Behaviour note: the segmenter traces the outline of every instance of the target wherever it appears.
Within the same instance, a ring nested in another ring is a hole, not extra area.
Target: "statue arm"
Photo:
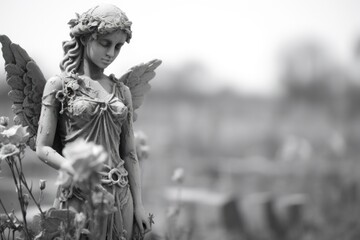
[[[138,159],[136,153],[134,138],[133,126],[132,125],[133,121],[132,116],[132,109],[129,109],[129,116],[127,119],[126,123],[124,123],[121,135],[121,139],[120,150],[121,156],[125,162],[125,167],[129,173],[129,181],[133,196],[134,200],[134,206],[138,205],[142,205],[141,194],[141,190],[140,171]],[[128,106],[132,106],[130,90],[125,86],[125,96],[127,103],[128,101]]]
[[[143,206],[141,192],[141,183],[139,162],[136,153],[135,141],[134,140],[132,109],[129,109],[129,116],[125,124],[124,124],[121,136],[120,153],[125,162],[125,167],[128,172],[129,183],[134,202],[134,212],[135,220],[140,231],[143,234],[151,230],[151,226],[147,220]],[[130,91],[128,87],[125,87],[125,97],[129,108],[132,108],[132,100]]]
[[[56,76],[49,79],[46,84],[44,90],[43,95],[43,99],[37,134],[36,153],[39,158],[44,162],[50,166],[58,170],[60,168],[61,164],[65,162],[65,158],[52,148],[56,132],[59,109],[60,107],[55,98],[56,92],[62,89],[62,78]]]

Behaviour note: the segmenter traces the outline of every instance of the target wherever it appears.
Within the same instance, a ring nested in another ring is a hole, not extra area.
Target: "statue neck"
[[[84,56],[82,63],[79,68],[79,74],[87,76],[94,80],[100,79],[103,77],[104,73],[104,69],[100,68],[91,61],[91,60]]]

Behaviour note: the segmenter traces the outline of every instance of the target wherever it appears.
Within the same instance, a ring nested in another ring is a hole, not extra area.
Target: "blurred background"
[[[359,0],[316,0],[288,1],[284,0],[224,1],[154,0],[150,1],[107,1],[121,7],[133,23],[133,38],[129,45],[124,46],[118,58],[106,71],[119,76],[135,64],[157,58],[163,61],[152,84],[152,88],[138,114],[135,128],[145,134],[150,150],[148,159],[142,159],[143,198],[147,210],[155,214],[154,234],[174,239],[356,239],[360,237],[359,203],[360,199],[360,127],[359,123],[360,111],[360,27]],[[0,34],[6,34],[12,41],[21,45],[38,64],[47,78],[60,72],[58,66],[62,56],[61,42],[69,38],[67,21],[99,3],[98,1],[26,1],[14,0],[0,3]],[[55,193],[56,171],[45,165],[29,150],[24,161],[26,174],[36,187],[39,179],[47,179],[47,194],[43,204],[50,207]],[[9,209],[17,209],[16,197],[7,167],[2,163],[0,177],[0,196]],[[0,67],[0,115],[12,117],[11,104],[7,97],[6,72]],[[1,57],[0,66],[5,65]]]

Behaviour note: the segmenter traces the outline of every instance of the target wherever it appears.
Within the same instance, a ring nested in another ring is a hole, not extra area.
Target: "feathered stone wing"
[[[12,43],[10,39],[5,35],[0,35],[0,41],[2,45],[2,50],[5,63],[5,69],[7,73],[6,81],[11,88],[8,94],[10,98],[13,102],[12,109],[15,114],[14,121],[15,124],[20,124],[23,126],[28,126],[28,130],[31,136],[28,143],[31,149],[35,150],[35,143],[41,109],[42,95],[46,81],[40,69],[33,59],[30,58],[26,51],[16,44]]]
[[[135,66],[128,70],[120,79],[125,85],[129,87],[132,97],[133,111],[133,120],[135,121],[137,117],[135,110],[139,108],[142,104],[146,93],[151,87],[149,81],[155,77],[155,69],[161,64],[161,60],[155,59],[146,63],[142,63]]]

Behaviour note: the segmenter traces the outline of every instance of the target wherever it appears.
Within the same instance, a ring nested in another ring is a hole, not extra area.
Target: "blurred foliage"
[[[308,41],[288,48],[284,51],[283,58],[283,66],[281,79],[286,97],[288,103],[303,102],[310,107],[315,106],[325,108],[334,115],[342,115],[347,118],[358,117],[360,111],[358,107],[360,100],[360,73],[354,69],[358,67],[358,55],[353,60],[353,64],[347,65],[338,62],[335,58],[330,55],[330,51],[324,48],[320,43],[313,41]]]

